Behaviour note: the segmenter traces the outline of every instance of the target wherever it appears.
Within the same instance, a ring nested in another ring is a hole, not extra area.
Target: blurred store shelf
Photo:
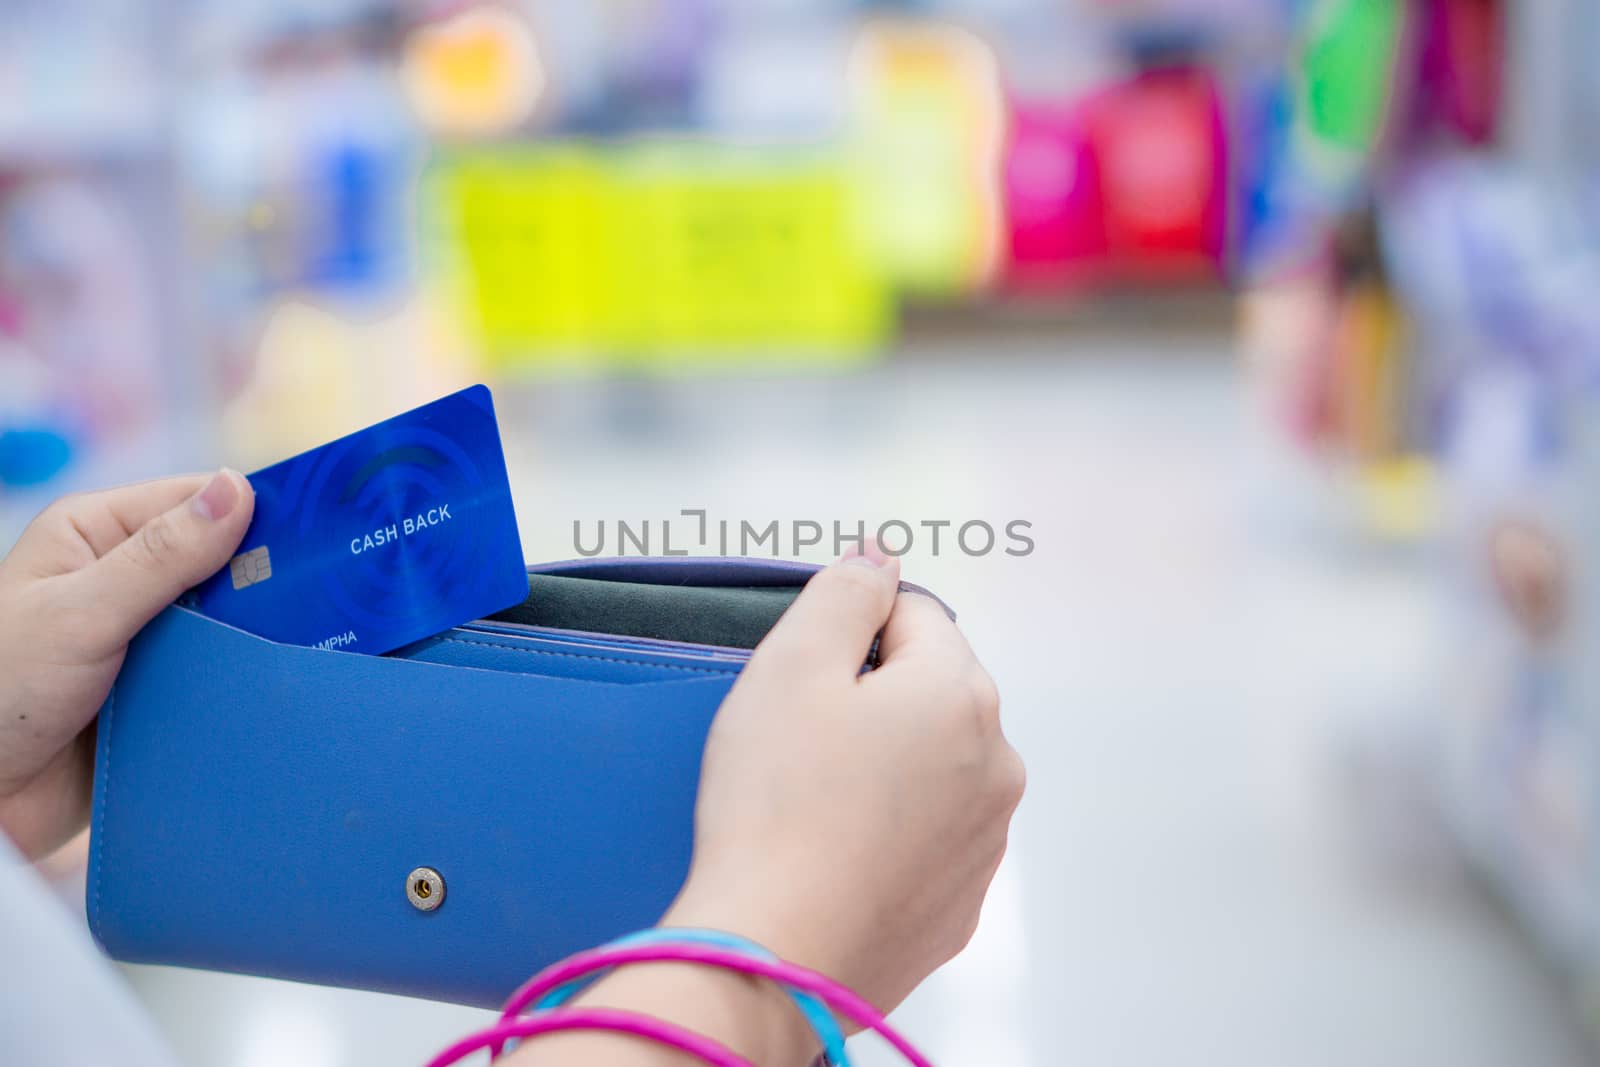
[[[1056,352],[1076,350],[1084,338],[1116,339],[1131,345],[1141,338],[1150,338],[1163,353],[1182,354],[1184,347],[1160,343],[1178,337],[1194,337],[1193,353],[1215,353],[1215,343],[1231,343],[1238,321],[1237,296],[1226,289],[1210,286],[1160,290],[1101,290],[1071,299],[1056,297],[1004,297],[956,302],[913,302],[904,309],[902,321],[902,358],[914,359],[943,350],[976,348],[985,344],[1020,345],[1047,359]]]

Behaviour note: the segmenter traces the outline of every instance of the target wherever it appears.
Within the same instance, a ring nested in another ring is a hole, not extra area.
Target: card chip
[[[238,590],[263,582],[272,576],[271,560],[267,546],[262,546],[236,556],[229,563],[233,587]]]

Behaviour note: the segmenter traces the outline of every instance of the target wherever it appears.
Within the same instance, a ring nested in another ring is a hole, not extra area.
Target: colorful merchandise
[[[1091,282],[1142,284],[1218,280],[1225,272],[1229,221],[1228,144],[1220,94],[1212,75],[1195,66],[1152,69],[1069,106],[1017,103],[1003,171],[1009,242],[1008,281],[1022,288]]]
[[[456,293],[492,364],[508,370],[645,366],[663,370],[773,360],[829,365],[857,363],[875,353],[892,323],[887,282],[873,267],[856,226],[849,166],[835,151],[752,152],[692,142],[659,142],[600,149],[570,144],[459,155],[441,161],[427,180],[432,246],[439,282]]]
[[[973,291],[992,274],[998,236],[997,205],[993,177],[1000,150],[1002,106],[996,56],[987,44],[967,30],[939,23],[905,21],[870,22],[857,41],[851,63],[853,149],[856,153],[862,227],[875,265],[896,286],[920,295],[947,296]]]

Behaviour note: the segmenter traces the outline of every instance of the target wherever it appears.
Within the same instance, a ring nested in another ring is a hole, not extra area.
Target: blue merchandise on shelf
[[[385,173],[390,166],[381,153],[359,143],[349,142],[334,146],[320,162],[320,179],[326,201],[326,223],[311,251],[307,280],[314,285],[340,288],[382,284],[394,270],[395,255],[390,249],[391,218],[385,214],[385,183],[396,181]]]
[[[0,486],[22,488],[45,484],[62,472],[71,462],[73,452],[71,443],[62,433],[47,427],[0,427]]]

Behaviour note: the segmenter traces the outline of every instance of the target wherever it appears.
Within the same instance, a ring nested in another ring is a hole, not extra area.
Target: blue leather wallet
[[[702,749],[709,724],[749,653],[816,568],[787,561],[675,557],[581,561],[532,567],[526,604],[380,657],[283,645],[256,637],[177,605],[165,611],[137,638],[99,719],[87,908],[93,936],[116,959],[206,968],[494,1006],[540,967],[658,920],[687,875]]]

